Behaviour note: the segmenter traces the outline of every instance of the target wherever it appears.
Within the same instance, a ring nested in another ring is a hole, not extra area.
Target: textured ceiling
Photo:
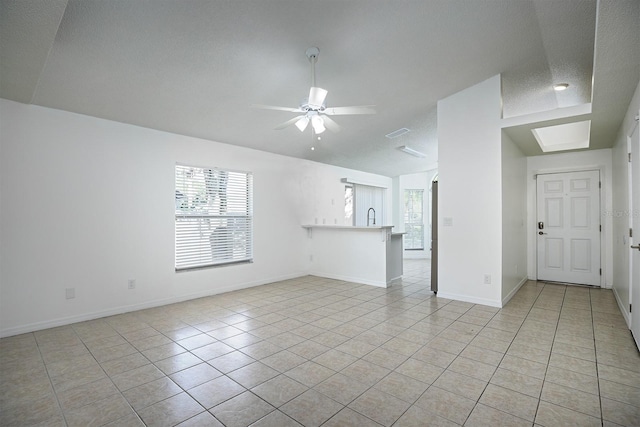
[[[592,103],[592,137],[597,136],[597,148],[611,145],[639,77],[640,60],[638,26],[640,3],[636,0],[427,0],[405,1],[371,0],[231,0],[227,1],[119,0],[0,0],[0,97],[123,122],[392,176],[432,169],[437,163],[436,101],[500,73],[503,77],[504,117],[515,121],[506,131],[528,155],[540,152],[527,128],[541,113]],[[292,127],[277,131],[272,128],[295,115],[289,112],[251,109],[251,103],[297,107],[308,92],[312,77],[305,50],[312,45],[321,49],[316,68],[316,84],[328,90],[327,106],[376,105],[376,116],[333,116],[342,129],[339,133],[324,132],[320,142]],[[427,154],[425,159],[414,158],[395,149],[403,144]],[[571,89],[559,95],[551,90],[552,83],[569,82]],[[412,131],[391,141],[385,135],[404,126]],[[571,115],[560,121],[578,120]]]

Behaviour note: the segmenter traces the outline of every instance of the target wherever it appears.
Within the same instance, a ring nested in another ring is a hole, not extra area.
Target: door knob
[[[633,245],[629,246],[633,249],[637,249],[640,250],[640,244],[638,245]]]

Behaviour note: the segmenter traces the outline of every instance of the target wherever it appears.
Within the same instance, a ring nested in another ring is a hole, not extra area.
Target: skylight
[[[590,125],[590,120],[584,121],[538,128],[532,129],[532,132],[543,152],[551,152],[587,148],[589,147]]]

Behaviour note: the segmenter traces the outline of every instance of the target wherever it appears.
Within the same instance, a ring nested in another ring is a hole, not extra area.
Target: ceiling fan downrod
[[[316,86],[315,71],[315,63],[317,62],[317,58],[320,52],[319,48],[315,47],[311,47],[306,50],[306,55],[311,63],[311,86],[314,87]]]

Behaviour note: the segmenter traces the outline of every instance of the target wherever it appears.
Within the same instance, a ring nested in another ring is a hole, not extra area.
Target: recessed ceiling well
[[[587,148],[589,147],[590,128],[591,122],[590,120],[532,129],[532,132],[543,152],[551,152]]]

